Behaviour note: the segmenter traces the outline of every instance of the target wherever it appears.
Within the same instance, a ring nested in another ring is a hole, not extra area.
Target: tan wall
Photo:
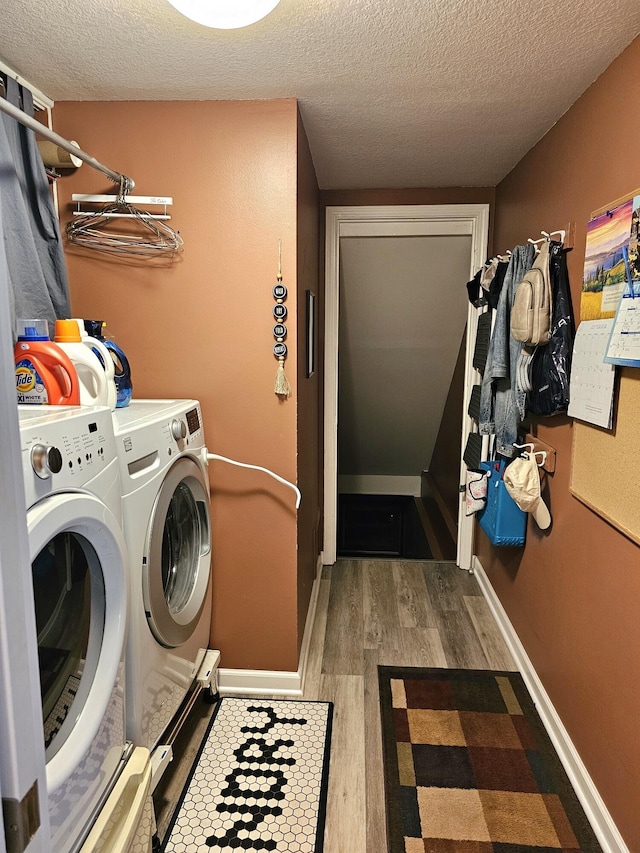
[[[319,310],[325,285],[319,281],[319,237],[318,230],[319,210],[317,181],[304,127],[299,116],[298,121],[298,242],[297,249],[298,271],[297,281],[298,325],[298,484],[303,496],[298,517],[298,641],[302,641],[308,607],[316,572],[317,558],[321,549],[321,532],[322,484],[321,471],[323,438],[322,429],[322,398],[323,388],[318,339]],[[306,293],[308,289],[316,295],[316,361],[314,374],[308,379],[306,351],[307,334]]]
[[[56,132],[77,140],[100,161],[134,178],[136,195],[173,195],[172,224],[184,236],[184,253],[177,262],[125,264],[97,255],[68,254],[73,313],[79,316],[102,318],[131,359],[136,397],[195,397],[201,401],[207,441],[212,452],[270,468],[296,482],[298,378],[294,367],[297,355],[295,320],[289,323],[289,378],[294,392],[290,400],[280,401],[273,392],[277,364],[272,353],[272,289],[277,275],[278,239],[282,239],[283,280],[289,287],[289,316],[295,319],[298,297],[295,284],[298,267],[296,226],[297,106],[294,100],[252,102],[165,102],[57,103],[53,113]],[[292,671],[298,667],[297,532],[293,492],[267,476],[216,462],[210,464],[213,550],[213,612],[212,643],[222,651],[222,667]],[[61,215],[65,219],[71,192],[110,192],[109,181],[85,165],[72,177],[60,182]]]
[[[571,496],[568,489],[571,464],[571,422],[564,416],[538,422],[538,436],[557,449],[557,470],[548,484],[553,525],[548,535],[541,535],[530,521],[525,550],[491,549],[483,533],[478,535],[478,552],[483,565],[592,778],[631,850],[640,850],[640,773],[640,738],[637,733],[640,716],[640,618],[640,548]],[[640,77],[640,42],[637,38],[497,188],[494,246],[500,251],[539,235],[540,231],[576,226],[575,244],[568,260],[574,307],[578,314],[587,225],[590,213],[640,186],[640,162],[637,149],[640,132],[640,114],[634,109]],[[628,476],[625,471],[611,471],[612,477]]]

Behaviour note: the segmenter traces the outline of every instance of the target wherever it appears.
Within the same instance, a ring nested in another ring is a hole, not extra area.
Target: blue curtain
[[[46,319],[52,325],[56,318],[69,318],[70,312],[68,280],[60,230],[44,166],[37,145],[34,132],[6,114],[0,112],[0,204],[2,216],[2,229],[10,281],[9,294],[14,337],[16,318]],[[33,116],[33,99],[30,91],[8,76],[5,91],[7,100]]]

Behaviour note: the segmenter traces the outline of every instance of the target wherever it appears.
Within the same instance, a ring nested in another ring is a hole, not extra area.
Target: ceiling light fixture
[[[192,20],[207,27],[222,29],[235,29],[250,25],[260,20],[270,13],[278,4],[280,0],[169,0],[170,4],[181,13]]]

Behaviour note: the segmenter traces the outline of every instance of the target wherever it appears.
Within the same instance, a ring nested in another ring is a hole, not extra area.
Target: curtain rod
[[[0,58],[0,73],[15,79],[21,86],[26,86],[33,95],[34,105],[39,109],[51,109],[54,105],[54,101],[43,93],[15,71]]]
[[[0,110],[11,116],[19,122],[39,134],[107,176],[116,184],[123,187],[126,195],[135,185],[133,179],[112,170],[102,164],[93,157],[35,119],[29,116],[2,97],[0,97]]]

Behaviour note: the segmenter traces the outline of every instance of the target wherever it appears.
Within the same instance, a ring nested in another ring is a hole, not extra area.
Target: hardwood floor
[[[460,570],[452,561],[338,560],[334,566],[323,568],[302,698],[333,701],[334,714],[324,853],[385,853],[386,834],[377,671],[378,665],[393,665],[512,670],[517,669],[473,576]],[[181,786],[180,769],[184,776],[194,753],[193,742],[201,738],[209,711],[196,713],[190,747],[188,732],[176,752],[174,780],[163,782],[163,807],[158,814],[158,827],[161,838]],[[180,753],[185,752],[185,762],[179,762]]]
[[[393,665],[515,670],[514,663],[473,576],[458,569],[453,562],[340,560],[323,571],[304,694],[305,698],[334,701],[334,724],[324,852],[329,853],[383,853],[386,835],[377,672],[378,665]]]

